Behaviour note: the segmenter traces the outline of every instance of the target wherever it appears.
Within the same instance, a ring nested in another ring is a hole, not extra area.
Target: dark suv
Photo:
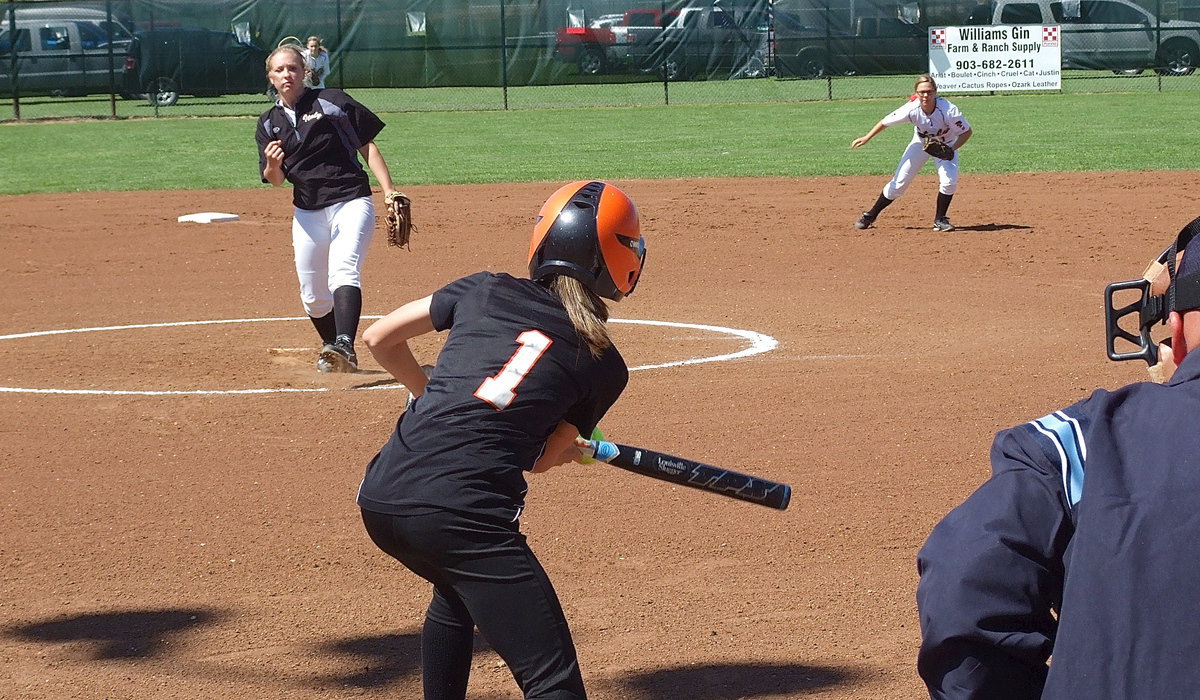
[[[198,28],[156,28],[137,32],[129,49],[124,68],[124,92],[145,93],[152,103],[159,106],[174,105],[181,94],[201,96],[265,93],[267,88],[265,61],[268,51],[251,44],[240,42],[232,32]]]

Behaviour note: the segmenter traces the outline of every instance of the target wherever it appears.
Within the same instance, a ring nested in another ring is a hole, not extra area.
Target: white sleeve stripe
[[[1059,412],[1030,422],[1038,431],[1049,438],[1059,455],[1059,467],[1062,475],[1063,485],[1069,503],[1073,508],[1081,498],[1084,484],[1084,465],[1086,457],[1086,445],[1078,421]]]
[[[1067,470],[1062,467],[1066,462],[1066,456],[1062,446],[1057,439],[1057,435],[1047,430],[1035,421],[1030,423],[1040,432],[1048,437],[1057,450],[1059,455],[1059,467],[1062,474],[1064,491],[1069,494],[1069,482],[1067,476]]]
[[[1077,419],[1074,418],[1061,411],[1056,411],[1053,415],[1070,424],[1076,443],[1079,447],[1081,459],[1086,463],[1087,455],[1086,442],[1083,436],[1082,429]]]

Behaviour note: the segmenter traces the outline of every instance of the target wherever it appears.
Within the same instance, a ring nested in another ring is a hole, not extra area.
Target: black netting
[[[794,0],[674,1],[631,5],[629,0],[546,0],[529,4],[496,0],[110,0],[10,1],[0,4],[0,118],[258,113],[269,101],[263,58],[280,43],[320,36],[331,55],[326,86],[372,91],[372,104],[382,111],[433,109],[500,109],[553,106],[813,100],[904,95],[915,75],[928,70],[928,27],[1052,21],[1062,29],[1063,91],[1151,91],[1193,89],[1190,80],[1172,83],[1170,79],[1191,75],[1200,52],[1200,9],[1183,4],[1144,6],[1125,0],[935,0],[921,3],[878,0]]]

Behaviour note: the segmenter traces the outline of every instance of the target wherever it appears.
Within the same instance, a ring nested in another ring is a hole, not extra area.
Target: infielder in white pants
[[[907,122],[914,124],[914,137],[907,146],[893,177],[886,185],[872,208],[863,212],[855,224],[856,229],[865,229],[872,226],[881,211],[905,193],[913,179],[931,156],[922,150],[922,138],[935,137],[951,146],[955,152],[951,160],[934,159],[939,174],[939,189],[933,225],[935,231],[954,231],[947,215],[950,204],[957,189],[959,173],[959,160],[958,151],[972,135],[972,128],[955,104],[937,96],[937,87],[933,78],[927,74],[919,77],[914,87],[915,93],[909,102],[885,116],[866,134],[852,141],[850,147],[857,148],[864,145],[887,127]]]
[[[260,117],[256,133],[263,181],[279,187],[286,181],[293,183],[294,216],[292,230],[295,263],[303,306],[324,343],[317,360],[318,371],[358,371],[354,343],[362,311],[361,271],[376,223],[369,178],[359,159],[360,154],[386,194],[395,190],[388,168],[374,140],[385,125],[375,114],[339,89],[308,89],[304,83],[305,60],[298,46],[284,45],[273,51],[267,59],[267,77],[280,96],[277,104]]]

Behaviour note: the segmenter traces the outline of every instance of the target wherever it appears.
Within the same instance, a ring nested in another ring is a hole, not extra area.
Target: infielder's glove
[[[953,160],[956,151],[948,144],[934,137],[924,137],[922,140],[922,150],[928,154],[942,160]]]
[[[412,222],[411,207],[411,199],[399,191],[392,191],[385,196],[385,204],[387,211],[385,219],[389,245],[406,248],[410,250],[409,243],[411,235],[416,229]]]

